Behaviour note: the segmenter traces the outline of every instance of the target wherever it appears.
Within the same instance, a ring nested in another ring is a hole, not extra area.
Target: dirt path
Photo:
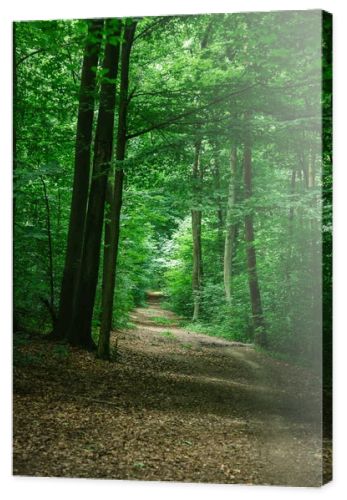
[[[67,356],[56,355],[58,347],[41,341],[22,349],[23,353],[30,351],[32,361],[30,367],[20,366],[15,369],[14,424],[14,473],[28,475],[160,480],[203,482],[317,486],[321,484],[321,449],[319,381],[306,370],[270,358],[249,347],[242,347],[218,338],[188,332],[180,327],[174,314],[163,310],[154,294],[148,307],[136,309],[132,315],[133,329],[113,334],[112,343],[118,342],[119,358],[117,363],[106,363],[95,359],[92,354],[70,349]]]

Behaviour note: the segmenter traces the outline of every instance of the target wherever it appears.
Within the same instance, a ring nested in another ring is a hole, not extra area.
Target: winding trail
[[[34,366],[29,375],[19,370],[15,377],[14,474],[66,476],[199,482],[317,486],[322,484],[322,469],[320,401],[319,380],[307,370],[268,357],[248,346],[201,334],[191,333],[179,326],[178,318],[172,313],[161,308],[159,294],[149,294],[148,308],[136,308],[132,315],[133,328],[112,333],[112,344],[118,348],[118,363],[106,363],[95,359],[91,354],[74,350],[65,363]],[[330,463],[329,450],[330,443],[326,443],[326,460]]]

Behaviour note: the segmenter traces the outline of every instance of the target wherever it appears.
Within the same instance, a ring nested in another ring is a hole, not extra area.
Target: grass
[[[172,332],[168,331],[163,331],[162,333],[161,331],[161,336],[165,337],[169,339],[176,339],[176,337]]]
[[[57,344],[53,349],[53,356],[59,359],[64,359],[70,356],[70,350],[68,345],[64,344]]]
[[[207,335],[213,337],[218,337],[223,338],[229,341],[236,341],[243,342],[247,343],[252,342],[246,335],[231,331],[223,325],[214,324],[210,324],[203,322],[192,322],[188,320],[182,320],[179,326],[183,328],[189,332],[199,333]]]
[[[141,462],[134,462],[133,465],[133,467],[137,469],[141,469],[145,468],[145,463]]]
[[[151,316],[153,317],[148,318],[159,326],[172,326],[177,324],[177,321],[175,320],[159,316]]]
[[[134,329],[138,327],[137,326],[136,323],[129,321],[127,321],[126,324],[126,328],[130,329]]]

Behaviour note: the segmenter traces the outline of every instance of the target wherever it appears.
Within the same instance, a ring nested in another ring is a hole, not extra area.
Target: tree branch
[[[140,136],[153,130],[160,129],[170,125],[176,122],[180,119],[191,115],[208,108],[225,100],[235,95],[243,93],[253,88],[260,83],[256,83],[237,91],[231,92],[225,96],[217,98],[205,105],[194,109],[190,109],[171,118],[160,123],[152,125],[146,128],[134,133],[127,135],[127,140]]]
[[[163,22],[167,22],[171,20],[171,16],[164,16],[166,17],[162,17],[155,21],[136,36],[134,38],[134,42],[138,39],[142,37],[148,33],[152,31],[155,26],[162,23]]]
[[[40,48],[24,56],[16,62],[16,68],[27,59],[32,56],[44,51],[44,49],[42,48]]]

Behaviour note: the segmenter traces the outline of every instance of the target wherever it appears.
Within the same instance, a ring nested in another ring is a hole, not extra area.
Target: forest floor
[[[319,380],[306,369],[271,358],[253,348],[202,334],[191,333],[180,327],[178,318],[172,313],[161,308],[159,298],[152,293],[147,307],[136,309],[132,315],[133,328],[112,333],[112,343],[119,353],[115,362],[104,362],[95,358],[94,354],[37,338],[17,342],[14,373],[14,474],[19,475],[154,480],[196,482],[315,486],[322,484],[321,469],[322,460],[331,465],[331,441],[324,440],[324,457],[321,447]]]

